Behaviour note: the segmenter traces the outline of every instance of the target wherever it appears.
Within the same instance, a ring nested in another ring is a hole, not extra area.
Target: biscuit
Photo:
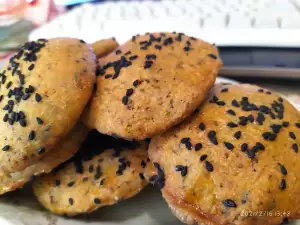
[[[151,137],[164,131],[178,123],[191,114],[202,101],[214,83],[221,63],[216,47],[205,42],[185,35],[180,33],[157,33],[140,36],[135,36],[129,41],[122,45],[115,51],[107,56],[100,59],[99,62],[101,69],[97,73],[97,90],[91,101],[90,105],[84,116],[84,122],[90,128],[94,128],[102,133],[119,137],[129,140],[141,140]]]
[[[97,58],[100,58],[105,56],[112,52],[115,48],[116,49],[119,45],[115,39],[113,38],[109,39],[105,39],[94,42],[91,46],[93,49]]]
[[[83,124],[78,124],[58,143],[54,149],[46,154],[44,154],[42,158],[35,164],[28,167],[21,171],[12,173],[0,173],[0,194],[3,194],[9,191],[12,191],[16,189],[21,187],[34,176],[36,176],[43,173],[47,173],[51,172],[53,168],[55,168],[60,164],[68,160],[73,157],[88,134],[88,130]]]
[[[216,85],[212,90],[208,98],[195,113],[181,124],[152,139],[148,150],[150,159],[156,166],[159,173],[149,180],[160,183],[163,196],[176,216],[187,224],[224,225],[232,224],[239,225],[264,225],[279,224],[286,221],[300,218],[300,177],[299,173],[300,167],[299,149],[300,143],[300,114],[290,103],[278,95],[260,87],[249,85]]]
[[[37,163],[46,153],[50,152],[53,148],[74,126],[77,122],[92,93],[95,80],[95,76],[96,58],[91,48],[81,40],[69,38],[57,38],[47,40],[43,39],[26,43],[18,53],[10,59],[8,64],[0,73],[1,88],[0,91],[0,141],[1,145],[0,150],[0,172],[5,174],[19,172]]]
[[[137,194],[147,183],[143,175],[144,169],[143,162],[147,160],[148,155],[146,150],[148,145],[146,142],[134,143],[127,142],[102,135],[96,131],[92,131],[80,150],[72,160],[62,166],[52,173],[44,175],[36,179],[33,185],[34,192],[37,198],[42,205],[53,213],[71,216],[84,213],[90,213],[101,207],[118,203],[119,201],[127,199]]]

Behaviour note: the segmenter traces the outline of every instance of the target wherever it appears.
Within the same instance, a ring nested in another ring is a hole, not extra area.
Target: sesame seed
[[[135,80],[133,83],[133,86],[136,87],[139,85],[139,80]]]
[[[214,170],[213,166],[210,162],[206,161],[205,162],[205,168],[206,168],[208,172],[212,172]]]
[[[148,54],[147,56],[146,54],[146,59],[149,60],[153,59],[154,61],[156,59],[156,55],[154,54]]]
[[[268,140],[273,141],[276,139],[277,135],[274,133],[268,132],[264,132],[262,135],[262,138],[263,136],[264,140]]]
[[[238,100],[232,100],[232,106],[236,107],[240,107],[240,104],[236,101]]]
[[[129,101],[128,96],[123,96],[122,101],[123,104],[126,105],[128,104],[128,99]]]
[[[241,146],[241,150],[242,152],[246,152],[248,149],[248,144],[247,143],[243,143]]]
[[[7,113],[6,113],[3,118],[3,121],[6,122],[8,121],[8,117],[9,118]]]
[[[158,45],[153,46],[156,48],[154,49],[160,50],[162,47],[161,46],[157,44]]]
[[[191,142],[187,142],[186,141],[185,146],[187,150],[192,150],[192,146]]]
[[[285,165],[279,164],[281,173],[285,176],[287,175],[287,171],[285,167],[283,166]]]
[[[23,100],[25,100],[29,99],[30,95],[31,94],[24,94],[22,97]]]
[[[204,156],[203,154],[200,158],[200,161],[202,161],[206,160],[207,156],[205,153]]]
[[[215,131],[211,131],[208,133],[208,137],[211,143],[215,145],[218,145],[218,142],[216,136],[216,132]]]
[[[223,201],[222,202],[225,207],[234,208],[238,207],[237,206],[237,204],[235,203],[236,202],[230,199],[227,199]]]
[[[187,52],[191,50],[192,49],[188,46],[186,46],[182,49],[185,49],[183,50]]]
[[[274,133],[278,134],[279,133],[281,128],[282,128],[282,126],[278,124],[272,124],[270,127]]]
[[[41,95],[37,93],[36,92],[35,97],[36,102],[40,102],[42,99]]]
[[[292,146],[293,149],[295,153],[298,153],[298,146],[295,142]]]
[[[61,182],[60,180],[56,180],[55,183],[56,186],[60,186]]]
[[[35,89],[34,88],[33,86],[29,85],[28,88],[25,89],[25,93],[33,93]]]
[[[286,188],[286,180],[284,179],[282,179],[280,184],[280,188],[281,190],[285,190]]]
[[[228,142],[224,142],[224,146],[229,150],[230,150],[234,149],[234,145]]]
[[[34,64],[31,64],[28,68],[29,72],[30,71],[34,69]]]
[[[19,77],[18,75],[20,83],[23,85],[25,84],[25,76],[23,74],[19,74]]]
[[[205,124],[204,123],[200,123],[199,125],[199,129],[202,131],[206,130],[205,129]]]
[[[265,120],[265,118],[263,114],[264,113],[259,112],[257,117],[256,120],[259,125],[262,125]]]
[[[101,202],[99,198],[95,198],[94,201],[95,204],[101,204]]]
[[[38,154],[43,154],[45,152],[45,148],[42,147],[37,150]]]
[[[127,89],[126,93],[126,97],[127,95],[128,97],[132,95],[134,91],[131,87],[130,89]]]
[[[34,140],[36,136],[36,135],[35,131],[31,131],[29,134],[28,139],[30,140]]]
[[[36,120],[39,125],[42,125],[43,124],[43,120],[39,117],[36,117]]]
[[[217,56],[213,54],[208,54],[208,58],[209,57],[213,59],[217,59]]]
[[[202,145],[201,143],[197,143],[195,146],[195,151],[197,151],[201,150],[203,146]]]
[[[231,128],[234,128],[238,126],[238,125],[232,122],[229,122],[228,124],[227,122],[227,126]]]
[[[163,43],[165,46],[169,45],[173,43],[173,40],[170,36],[169,38],[165,39]]]
[[[231,115],[235,116],[236,114],[232,109],[228,109],[230,110],[227,110],[227,112],[230,116]]]
[[[132,55],[134,56],[130,56],[129,59],[130,60],[134,60],[138,58],[138,56],[136,55]]]
[[[74,204],[74,200],[72,198],[68,198],[70,199],[68,200],[70,205],[73,205]]]
[[[121,53],[121,50],[116,50],[115,54],[116,52],[116,56],[117,55]]]
[[[153,63],[153,61],[146,60],[148,61],[145,61],[144,65],[144,69],[147,69],[151,67]]]
[[[3,151],[7,151],[11,148],[10,147],[9,145],[5,145],[2,149]]]
[[[4,75],[2,75],[2,80],[1,81],[3,85],[6,81],[6,76]]]
[[[181,143],[184,144],[190,141],[190,138],[186,137],[181,139]]]
[[[6,89],[9,89],[11,87],[12,83],[13,82],[9,81],[6,86]]]
[[[244,116],[240,116],[239,119],[239,125],[243,126],[247,125],[248,119],[248,118]]]
[[[72,187],[75,183],[73,180],[71,183],[70,181],[67,185],[68,187]]]
[[[241,131],[237,131],[236,133],[235,131],[234,138],[239,139],[240,139],[241,135]]]
[[[296,137],[294,133],[293,132],[289,132],[289,137],[293,139],[294,140],[296,140]]]
[[[282,123],[283,128],[284,127],[288,127],[289,126],[289,122],[285,121]]]
[[[20,118],[19,123],[22,127],[26,127],[26,125],[27,125],[25,120],[24,119],[21,119]]]
[[[188,170],[187,166],[178,165],[175,167],[175,171],[180,172],[181,172],[181,176],[183,177],[187,175],[188,171]]]

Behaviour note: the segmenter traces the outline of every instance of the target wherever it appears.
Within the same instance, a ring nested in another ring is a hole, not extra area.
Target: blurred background
[[[26,41],[40,38],[63,37],[76,37],[91,43],[99,39],[115,37],[121,44],[137,33],[168,31],[184,32],[188,35],[203,39],[218,46],[224,65],[220,72],[221,76],[232,78],[246,82],[255,83],[297,97],[300,93],[300,0],[118,0],[4,0],[0,0],[0,67]]]

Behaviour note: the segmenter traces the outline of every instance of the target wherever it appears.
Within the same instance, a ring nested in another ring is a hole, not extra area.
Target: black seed
[[[5,114],[4,118],[3,116],[3,121],[6,122],[7,122],[9,117],[8,118],[8,114]]]
[[[96,180],[99,179],[102,175],[101,167],[99,164],[96,168],[96,172],[94,176],[95,181]]]
[[[190,138],[186,137],[181,139],[181,143],[184,144],[190,141]]]
[[[4,75],[2,75],[2,80],[1,81],[3,85],[6,81],[6,76]]]
[[[129,59],[130,60],[134,60],[138,58],[138,56],[136,55],[132,55],[134,56],[130,56]]]
[[[282,103],[283,102],[283,98],[281,96],[280,98],[279,96],[278,101]]]
[[[223,92],[228,92],[228,88],[224,88],[220,91]]]
[[[225,207],[236,208],[237,206],[235,202],[236,201],[234,201],[230,199],[227,199],[222,202]]]
[[[145,178],[143,174],[144,173],[139,173],[139,176],[141,180],[144,180]]]
[[[179,172],[177,171],[181,172],[181,176],[183,177],[186,176],[186,175],[188,171],[188,170],[187,166],[177,165],[176,164],[175,171]]]
[[[205,124],[204,123],[200,123],[199,125],[199,129],[202,131],[206,130],[205,129]]]
[[[281,128],[282,128],[282,126],[278,124],[272,124],[270,127],[274,133],[278,134],[279,133]]]
[[[69,204],[72,205],[74,204],[74,200],[71,198],[69,198]]]
[[[169,38],[165,39],[163,43],[165,46],[169,45],[173,43],[173,40],[170,36]]]
[[[116,52],[116,56],[117,55],[121,53],[121,50],[116,50],[115,54]]]
[[[260,142],[256,142],[256,146],[258,149],[259,150],[265,150],[265,146]]]
[[[286,188],[286,180],[284,179],[282,179],[280,184],[280,188],[281,190],[285,190]]]
[[[234,145],[228,142],[224,142],[224,146],[229,150],[230,150],[234,149]]]
[[[208,54],[208,58],[209,57],[213,59],[217,59],[217,56],[213,54]]]
[[[241,131],[237,131],[234,135],[234,138],[239,139],[240,139],[241,135]]]
[[[151,59],[155,60],[156,59],[156,55],[154,54],[150,54],[146,55],[146,57],[147,60],[153,60]]]
[[[36,136],[35,131],[31,131],[29,134],[28,139],[30,140],[34,140]]]
[[[192,150],[192,146],[191,142],[187,142],[186,141],[185,146],[187,149],[188,150]]]
[[[10,118],[8,118],[8,122],[11,126],[12,125],[14,124],[14,120]]]
[[[201,150],[203,146],[202,145],[201,143],[197,143],[195,146],[195,151],[197,151]]]
[[[29,72],[30,71],[34,69],[34,64],[31,64],[28,68]]]
[[[232,100],[232,106],[239,107],[240,107],[240,104],[236,101],[238,100]]]
[[[42,125],[43,124],[43,120],[41,118],[37,117],[36,116],[36,120],[39,125]]]
[[[248,117],[247,117],[249,122],[253,123],[254,121],[254,116],[252,115],[248,115]]]
[[[143,159],[141,162],[141,167],[144,168],[146,167],[146,163]]]
[[[25,89],[25,93],[33,93],[35,89],[34,88],[33,86],[29,85],[28,88]]]
[[[295,142],[292,146],[293,149],[295,153],[298,153],[298,146]]]
[[[3,108],[3,110],[8,110],[9,109],[9,105],[5,105]]]
[[[40,102],[42,99],[41,95],[37,93],[36,92],[35,97],[36,102]]]
[[[262,89],[258,89],[257,92],[263,93],[265,91]]]
[[[228,125],[227,126],[231,128],[233,128],[237,127],[237,124],[233,123],[234,122],[230,122],[226,124]]]
[[[75,183],[73,180],[71,183],[70,181],[67,185],[68,187],[72,187]]]
[[[269,91],[267,91],[266,94],[270,95],[273,94]]]
[[[218,145],[218,142],[216,136],[216,132],[215,131],[211,131],[208,133],[208,137],[211,143],[215,145]]]
[[[136,87],[139,85],[139,80],[135,80],[133,83],[133,86]]]
[[[200,158],[200,161],[202,161],[206,160],[207,156],[205,153],[204,156],[203,154]]]
[[[283,166],[285,165],[279,164],[281,173],[285,176],[287,175],[287,171],[285,167]]]
[[[239,125],[243,126],[247,125],[248,119],[248,118],[244,116],[240,116],[239,119]]]
[[[56,180],[55,183],[56,186],[60,186],[61,182],[60,180]]]
[[[5,145],[2,149],[4,151],[8,151],[10,147],[9,145]]]
[[[147,69],[151,67],[153,63],[153,61],[147,61],[149,60],[145,61],[144,65],[144,69]]]
[[[158,45],[153,46],[156,48],[154,49],[160,50],[162,47],[161,46],[157,44]]]
[[[285,225],[289,223],[289,221],[287,217],[284,217],[281,224],[279,225]]]
[[[25,100],[29,99],[30,95],[31,94],[24,94],[22,97],[23,100]]]
[[[38,154],[43,154],[45,152],[45,148],[42,147],[37,150]]]
[[[126,96],[131,96],[133,94],[134,90],[131,88],[129,89],[127,89],[126,94]]]
[[[300,123],[295,123],[295,126],[300,129]]]
[[[248,144],[247,143],[243,143],[241,146],[241,150],[242,152],[246,152],[248,149]]]
[[[274,133],[268,132],[264,132],[262,135],[262,137],[266,140],[274,141],[276,139],[277,135]]]
[[[27,125],[25,120],[24,119],[21,119],[20,118],[19,123],[22,127],[26,127],[26,125]]]
[[[112,74],[106,74],[105,77],[105,79],[108,79],[112,77]]]
[[[192,49],[188,46],[185,46],[184,49],[184,51],[188,52],[189,51]]]
[[[259,125],[262,125],[265,120],[265,118],[263,114],[264,113],[259,112],[257,117],[256,120]]]
[[[22,85],[26,84],[25,83],[25,76],[22,74],[19,75],[19,80]]]
[[[0,95],[0,103],[2,101],[4,96],[2,95]]]
[[[128,103],[128,99],[129,101],[128,96],[124,96],[122,99],[122,103],[125,105],[129,104]]]
[[[9,81],[6,86],[6,89],[9,89],[11,87],[12,83],[13,82]]]
[[[89,171],[91,174],[94,170],[94,166],[92,165],[90,165],[88,171],[89,169]]]
[[[100,181],[100,185],[104,185],[105,181],[105,179],[103,179]]]
[[[294,133],[293,132],[289,132],[289,137],[293,139],[294,140],[296,140],[296,137]]]
[[[217,101],[216,104],[220,106],[224,106],[225,104],[225,102],[223,101]]]
[[[206,161],[205,162],[205,166],[208,172],[212,172],[214,170],[213,166],[210,162]]]
[[[228,111],[227,109],[227,113],[231,115],[235,116],[236,114],[233,110],[229,109]]]
[[[283,128],[284,127],[288,127],[289,126],[289,122],[285,121],[282,123]]]
[[[95,204],[101,204],[101,202],[99,198],[95,198],[94,201]]]

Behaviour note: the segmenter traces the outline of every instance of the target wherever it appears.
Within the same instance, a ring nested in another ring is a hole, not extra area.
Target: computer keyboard
[[[68,36],[80,38],[90,42],[103,38],[114,36],[122,43],[135,34],[156,31],[178,31],[216,43],[219,46],[243,46],[300,47],[300,0],[164,0],[162,1],[107,1],[102,3],[82,5],[56,18],[49,23],[33,31],[30,36],[31,39],[57,37],[58,36]]]

